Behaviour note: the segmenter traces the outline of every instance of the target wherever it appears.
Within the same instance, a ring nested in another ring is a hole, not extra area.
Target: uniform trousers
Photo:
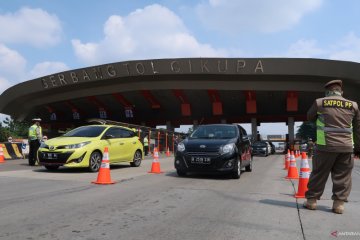
[[[324,191],[325,186],[329,175],[331,172],[332,184],[333,182],[332,193],[332,200],[338,200],[347,201],[349,195],[351,190],[352,182],[351,175],[354,164],[354,161],[352,153],[343,153],[331,152],[319,151],[317,150],[314,154],[314,156],[312,160],[313,164],[313,169],[311,173],[308,185],[308,190],[305,194],[307,199],[311,198],[320,199]]]

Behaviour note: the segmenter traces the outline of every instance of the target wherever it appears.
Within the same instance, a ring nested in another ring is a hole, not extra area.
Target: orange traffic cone
[[[285,156],[285,161],[284,170],[288,170],[290,163],[290,150],[288,150],[288,152]]]
[[[294,152],[291,152],[290,159],[290,163],[288,171],[288,173],[287,177],[284,178],[288,179],[297,179],[299,178],[298,171],[296,165],[296,160],[294,154]]]
[[[166,156],[169,157],[170,157],[171,153],[170,155],[169,147],[168,147],[166,152]]]
[[[307,185],[309,181],[310,173],[311,172],[310,169],[306,153],[304,152],[303,151],[302,155],[300,173],[300,178],[298,187],[298,191],[296,195],[293,197],[298,198],[305,198],[305,192],[308,190]]]
[[[101,166],[99,170],[98,176],[96,181],[94,181],[91,183],[98,184],[104,184],[102,185],[109,184],[114,184],[115,182],[111,180],[110,171],[110,163],[109,158],[108,147],[105,147],[102,161]]]
[[[163,173],[160,169],[159,156],[157,148],[154,148],[154,156],[152,164],[151,171],[147,172],[150,173],[157,173],[155,174]]]
[[[0,146],[0,163],[5,163],[5,160],[2,146]]]

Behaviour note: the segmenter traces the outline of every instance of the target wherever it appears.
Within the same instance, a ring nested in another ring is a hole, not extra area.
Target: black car
[[[268,156],[271,152],[271,148],[268,142],[264,141],[257,141],[252,144],[252,154],[255,155],[259,155]]]
[[[178,176],[185,176],[187,172],[214,172],[231,174],[232,178],[240,179],[241,169],[245,167],[245,171],[252,172],[252,158],[250,141],[244,128],[239,125],[226,124],[199,125],[196,130],[187,138],[178,144],[174,163]]]

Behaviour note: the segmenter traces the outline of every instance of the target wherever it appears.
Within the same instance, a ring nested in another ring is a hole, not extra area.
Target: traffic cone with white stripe
[[[147,172],[149,173],[153,173],[158,174],[163,173],[160,169],[159,157],[158,150],[157,148],[154,148],[154,156],[152,164],[151,171]]]
[[[0,144],[0,163],[5,163],[5,160],[2,146]]]
[[[285,158],[283,159],[285,159],[284,170],[288,170],[290,163],[290,151],[289,148],[287,154],[285,154]]]
[[[308,189],[307,186],[309,181],[310,173],[311,173],[308,161],[307,155],[304,151],[302,154],[300,173],[300,178],[298,187],[298,191],[295,195],[294,197],[297,198],[305,198],[305,193]]]
[[[98,176],[96,181],[91,182],[95,184],[100,184],[104,185],[109,184],[114,184],[115,182],[111,180],[110,169],[110,163],[109,158],[108,147],[105,147],[103,155],[103,157],[100,169],[99,170]]]
[[[289,179],[299,179],[299,176],[298,171],[296,165],[296,160],[294,154],[294,153],[292,150],[290,157],[290,163],[288,171],[288,175],[284,178]]]

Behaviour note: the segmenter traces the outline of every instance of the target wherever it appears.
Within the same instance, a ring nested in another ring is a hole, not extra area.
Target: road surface
[[[0,166],[0,239],[37,239],[86,239],[163,240],[187,240],[274,239],[279,240],[284,239],[333,239],[336,230],[339,239],[360,239],[360,161],[356,161],[353,177],[353,189],[343,215],[336,215],[331,212],[331,185],[329,181],[323,197],[319,204],[319,209],[315,211],[303,209],[302,205],[303,199],[296,200],[293,195],[297,188],[297,181],[284,180],[286,173],[283,169],[283,155],[272,155],[268,157],[254,157],[254,172],[243,172],[239,180],[231,179],[223,176],[193,175],[183,178],[178,177],[173,167],[173,158],[160,157],[160,161],[163,174],[147,174],[151,167],[152,159],[145,159],[140,168],[132,168],[126,165],[111,167],[111,177],[118,183],[106,186],[91,184],[97,177],[97,173],[90,173],[85,170],[61,168],[56,172],[49,172],[39,166],[31,167],[26,165],[27,160],[10,160]],[[352,233],[359,236],[340,236]]]

